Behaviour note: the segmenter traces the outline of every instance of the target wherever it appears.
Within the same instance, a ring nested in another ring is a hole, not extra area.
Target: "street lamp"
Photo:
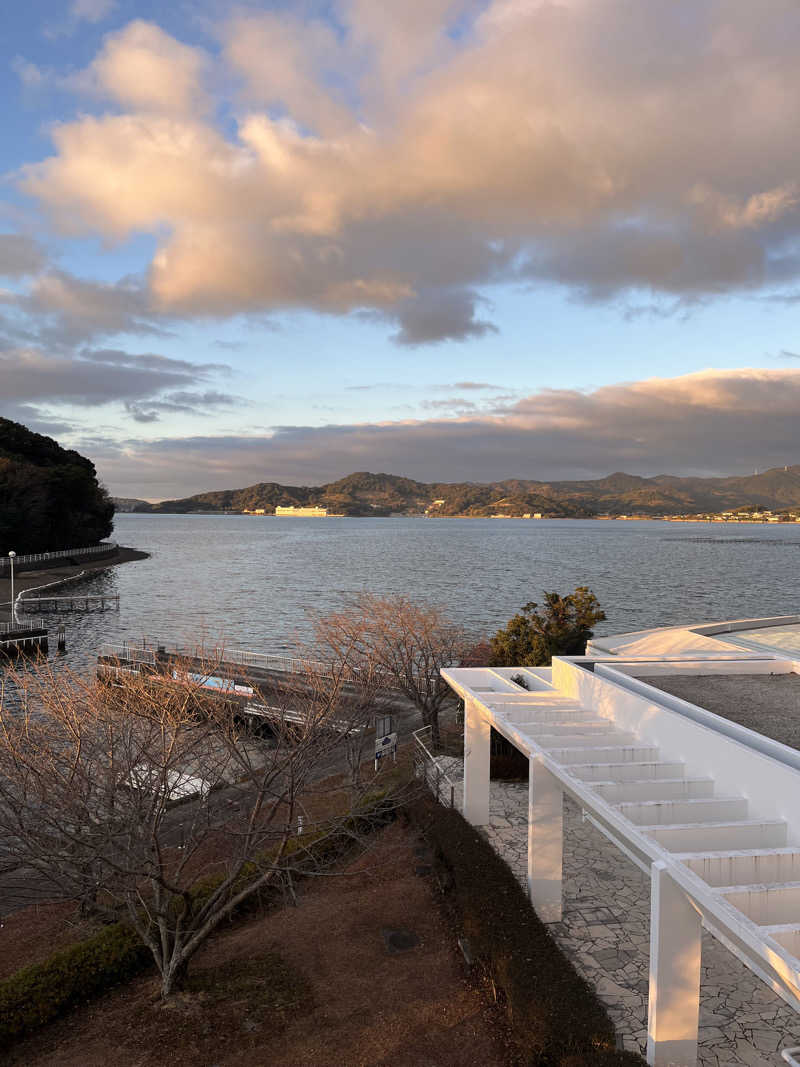
[[[16,551],[9,551],[8,555],[10,562],[11,597],[10,617],[12,625],[15,617],[14,610],[15,603],[14,592],[14,563],[16,556]]]

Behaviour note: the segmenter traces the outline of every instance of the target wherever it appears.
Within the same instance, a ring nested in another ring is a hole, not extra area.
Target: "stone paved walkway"
[[[649,940],[649,879],[586,820],[575,803],[565,799],[564,882],[564,919],[549,929],[580,972],[592,983],[610,1013],[626,1049],[646,1051]],[[708,933],[703,933],[699,1064],[703,1067],[774,1067],[782,1063],[781,1048],[800,1044],[800,1016]],[[524,885],[527,877],[527,837],[528,783],[492,782],[490,820],[487,836]]]

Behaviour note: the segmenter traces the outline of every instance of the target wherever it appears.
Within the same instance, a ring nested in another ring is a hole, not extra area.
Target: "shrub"
[[[463,930],[477,959],[488,971],[504,999],[514,1043],[519,1050],[520,1062],[536,1067],[619,1067],[644,1063],[638,1055],[616,1050],[614,1025],[590,985],[575,971],[534,911],[516,877],[487,841],[459,814],[424,797],[411,806],[410,815],[426,835],[444,869],[448,907],[455,922]]]
[[[73,1006],[130,978],[152,962],[151,954],[130,928],[118,923],[107,927],[83,942],[58,952],[42,963],[27,967],[0,983],[0,1048],[5,1046],[52,1020]]]

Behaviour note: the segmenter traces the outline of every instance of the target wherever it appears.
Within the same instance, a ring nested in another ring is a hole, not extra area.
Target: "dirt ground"
[[[42,961],[56,951],[91,935],[92,929],[77,919],[76,906],[71,903],[35,904],[0,917],[0,981],[24,967]]]
[[[682,675],[642,677],[642,681],[784,744],[800,749],[800,676],[796,674],[753,675],[729,674],[725,675]]]
[[[196,957],[191,970],[193,991],[181,994],[167,1007],[154,998],[154,978],[142,978],[56,1023],[12,1051],[7,1063],[29,1067],[146,1067],[168,1063],[185,1067],[256,1067],[265,1063],[282,1067],[368,1067],[460,1067],[465,1064],[499,1067],[507,1062],[503,1025],[489,995],[472,982],[436,901],[438,889],[413,832],[395,823],[380,834],[374,848],[339,874],[306,882],[296,907],[287,907],[226,929]],[[286,971],[278,993],[268,991],[276,973],[276,959]]]

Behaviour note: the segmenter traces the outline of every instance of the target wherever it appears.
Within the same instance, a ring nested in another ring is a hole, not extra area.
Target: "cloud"
[[[228,373],[230,368],[223,364],[194,363],[153,354],[134,354],[116,350],[84,350],[77,355],[54,356],[34,347],[0,349],[0,413],[13,418],[12,410],[19,413],[24,405],[65,405],[90,408],[121,401],[130,414],[165,411],[189,413],[205,412],[208,408],[237,406],[245,402],[241,398],[209,388],[197,389],[215,375]]]
[[[70,16],[76,20],[84,20],[94,23],[101,21],[109,15],[116,6],[115,0],[72,0],[69,10]]]
[[[28,90],[37,90],[49,83],[51,76],[51,72],[46,71],[37,65],[21,56],[16,56],[11,63],[11,68],[17,75],[22,86]]]
[[[708,475],[739,473],[798,461],[800,433],[800,369],[704,371],[675,378],[622,383],[587,392],[543,389],[490,414],[467,412],[454,418],[412,419],[383,423],[317,427],[299,426],[282,427],[265,436],[202,436],[130,442],[95,456],[107,482],[120,494],[171,497],[207,490],[239,487],[268,479],[291,484],[321,484],[357,470],[387,471],[427,481],[487,481],[507,478],[550,479],[597,477],[619,469],[646,476],[661,473]]]
[[[401,5],[342,0],[334,18],[313,5],[280,12],[240,12],[217,25],[222,52],[216,59],[140,19],[107,38],[86,77],[114,102],[107,114],[78,116],[53,128],[54,155],[23,170],[21,182],[66,233],[96,233],[112,241],[143,232],[159,239],[148,277],[152,303],[170,315],[227,315],[304,308],[337,315],[365,312],[389,322],[400,345],[479,338],[494,328],[476,309],[481,287],[504,282],[556,283],[591,301],[634,296],[644,307],[664,296],[676,306],[736,291],[780,292],[800,283],[800,152],[795,135],[800,27],[794,0],[771,0],[768,16],[749,0],[698,0],[692,7],[611,0],[449,2]],[[208,86],[214,84],[224,123],[208,112]]]
[[[232,373],[231,365],[224,363],[199,363],[150,353],[136,354],[116,349],[83,349],[80,353],[81,359],[101,364],[143,368],[161,373],[174,373],[186,375],[192,380],[214,373],[228,375]]]
[[[4,417],[23,424],[35,432],[51,436],[62,436],[70,433],[75,429],[74,424],[57,415],[53,415],[45,409],[35,405],[12,402],[4,400],[0,413]]]
[[[101,50],[88,69],[72,77],[67,83],[77,90],[92,92],[110,98],[124,108],[180,115],[205,111],[210,104],[203,83],[208,61],[202,50],[184,45],[152,23],[135,19],[118,32],[106,36]],[[90,0],[84,0],[85,6],[90,7]]]
[[[129,401],[124,404],[127,412],[136,422],[149,423],[159,421],[162,413],[197,415],[207,414],[210,409],[237,407],[245,403],[244,398],[213,390],[207,390],[202,392],[184,390],[165,394],[161,399],[151,400],[145,402]]]
[[[399,345],[413,346],[446,340],[465,340],[497,331],[497,327],[488,321],[476,318],[476,304],[479,298],[472,292],[463,290],[431,291],[418,298],[405,302],[396,311],[402,328],[393,338]]]
[[[25,317],[26,327],[30,336],[61,347],[119,334],[130,334],[163,336],[165,332],[160,316],[152,309],[147,288],[137,278],[124,278],[115,283],[98,282],[80,278],[68,272],[49,267],[34,276],[26,290],[8,295],[6,301]],[[18,273],[30,273],[43,263],[40,255],[37,261],[35,249],[28,251],[27,262],[21,248],[16,259]],[[0,266],[4,247],[0,241]]]
[[[35,274],[44,266],[45,258],[43,251],[39,245],[32,239],[20,234],[5,233],[0,235],[0,277],[20,278]]]

